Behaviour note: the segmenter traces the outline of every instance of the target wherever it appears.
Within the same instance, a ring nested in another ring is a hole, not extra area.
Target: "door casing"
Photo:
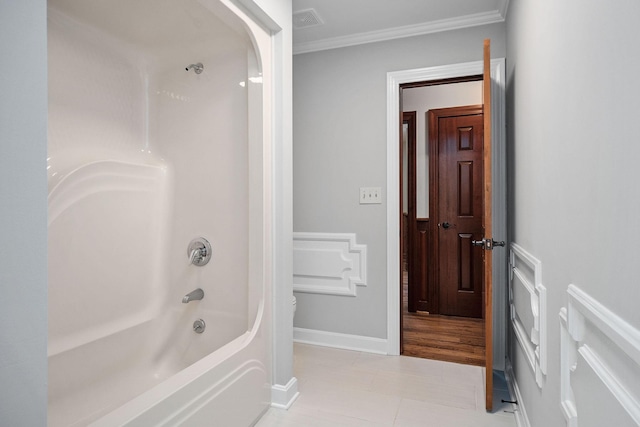
[[[400,276],[401,272],[400,229],[401,201],[400,184],[398,130],[400,126],[401,114],[399,110],[401,85],[422,82],[483,74],[483,61],[391,72],[387,73],[387,313],[387,354],[400,355]],[[494,236],[506,236],[506,168],[505,87],[506,79],[504,58],[491,59],[491,77],[494,95],[491,107],[494,133],[492,138],[493,174],[493,212]],[[494,337],[493,341],[494,369],[504,370],[504,361],[506,352],[507,266],[506,251],[497,251],[493,258],[493,272],[494,282],[493,305],[494,309],[493,322]]]

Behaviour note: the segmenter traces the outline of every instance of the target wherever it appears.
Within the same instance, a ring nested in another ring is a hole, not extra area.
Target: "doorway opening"
[[[473,249],[471,242],[482,238],[482,105],[482,74],[460,77],[400,84],[400,104],[402,108],[402,130],[399,150],[400,154],[402,213],[400,220],[402,261],[401,320],[401,352],[405,355],[483,366],[485,362],[484,316],[482,298],[482,252]]]
[[[492,159],[484,164],[486,184],[484,197],[485,211],[485,231],[489,235],[506,236],[506,195],[505,62],[504,58],[490,59],[489,40],[484,41],[483,60],[479,61],[391,72],[387,73],[387,335],[388,355],[400,355],[402,339],[402,280],[401,257],[402,238],[400,227],[402,214],[401,193],[400,132],[402,119],[401,108],[400,86],[408,83],[423,82],[483,74],[484,120],[485,139],[490,142],[490,149],[485,149],[485,156],[489,155]],[[484,272],[487,289],[485,295],[486,312],[485,333],[486,351],[485,372],[505,370],[506,338],[506,327],[508,316],[508,303],[507,282],[508,274],[507,251],[492,252],[494,239],[479,241],[485,253]],[[485,375],[486,410],[492,409],[493,395],[493,375]]]

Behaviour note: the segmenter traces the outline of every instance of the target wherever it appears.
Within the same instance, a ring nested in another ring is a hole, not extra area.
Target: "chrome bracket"
[[[472,245],[481,247],[485,250],[493,250],[495,246],[500,247],[504,247],[506,242],[502,241],[496,241],[492,239],[488,239],[484,238],[481,240],[472,240]]]

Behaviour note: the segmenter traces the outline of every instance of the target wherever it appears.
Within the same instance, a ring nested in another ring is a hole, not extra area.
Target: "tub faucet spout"
[[[185,295],[182,300],[182,303],[188,303],[195,300],[202,300],[204,296],[204,291],[200,288],[197,289]]]

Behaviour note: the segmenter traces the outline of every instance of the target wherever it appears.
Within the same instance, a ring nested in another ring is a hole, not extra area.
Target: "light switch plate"
[[[381,187],[361,187],[360,189],[359,204],[381,204],[382,200]]]

